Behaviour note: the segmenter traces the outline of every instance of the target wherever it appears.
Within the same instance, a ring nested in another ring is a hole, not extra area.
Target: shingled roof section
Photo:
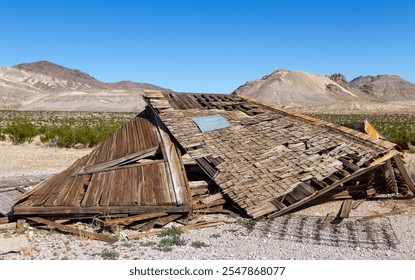
[[[291,112],[236,95],[194,94],[181,94],[147,91],[145,97],[146,101],[181,146],[230,198],[254,218],[265,216],[274,217],[285,213],[324,195],[331,195],[347,188],[351,194],[355,188],[359,192],[383,186],[393,192],[407,192],[409,188],[415,194],[415,187],[402,164],[399,153],[395,149],[395,144],[385,141],[372,138],[368,135],[323,121]],[[231,126],[202,132],[194,120],[217,114],[228,121]]]

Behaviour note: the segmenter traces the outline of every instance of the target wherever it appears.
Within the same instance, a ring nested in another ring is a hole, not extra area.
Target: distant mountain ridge
[[[349,84],[352,88],[358,89],[364,93],[384,101],[415,100],[415,84],[407,81],[396,75],[387,75],[383,75],[371,76],[360,76],[350,81]]]
[[[298,71],[289,71],[285,69],[278,69],[272,73],[261,78],[247,82],[238,88],[232,93],[253,98],[282,107],[291,108],[295,108],[301,111],[306,111],[312,108],[316,108],[323,112],[326,110],[334,112],[340,112],[350,110],[371,110],[372,107],[378,111],[385,110],[385,103],[394,110],[401,110],[393,104],[407,105],[415,105],[415,84],[407,81],[396,75],[360,76],[348,82],[344,75],[337,73],[329,76],[321,75]]]
[[[349,82],[340,72],[329,76],[283,69],[279,69],[256,80],[249,81],[237,88],[233,93],[253,98],[271,104],[303,112],[362,113],[374,112],[381,113],[390,111],[397,112],[414,112],[415,106],[415,84],[407,81],[395,75],[360,76]],[[100,81],[86,73],[75,69],[70,69],[44,60],[31,63],[24,63],[9,67],[0,67],[0,109],[24,110],[85,111],[113,111],[140,112],[146,105],[142,98],[143,90],[152,90],[171,91],[152,84],[129,81],[121,81],[113,83],[107,83]]]
[[[145,104],[141,97],[143,90],[167,90],[158,86],[146,83],[139,83],[128,81],[122,81],[114,83],[106,83],[98,80],[88,74],[76,69],[70,69],[45,60],[37,62],[19,64],[12,67],[0,67],[0,108],[7,109],[34,110],[85,110],[89,111],[94,110],[103,111],[135,111],[143,109]]]

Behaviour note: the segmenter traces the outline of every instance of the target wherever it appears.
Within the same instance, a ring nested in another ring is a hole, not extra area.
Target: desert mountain
[[[340,100],[347,101],[359,100],[360,97],[345,87],[337,83],[326,76],[297,71],[289,71],[284,69],[280,69],[258,80],[249,81],[237,89],[234,93],[260,100],[273,104],[284,107],[315,106],[335,103]]]
[[[383,101],[394,101],[415,100],[415,84],[407,81],[398,76],[394,75],[379,75],[377,76],[360,76],[354,79],[349,83],[352,88],[358,89],[368,95],[376,98]]]
[[[20,64],[12,67],[0,67],[0,108],[5,109],[36,110],[71,110],[94,111],[138,111],[145,107],[141,95],[144,89],[150,89],[165,90],[162,88],[154,85],[143,83],[137,83],[129,81],[123,81],[115,83],[104,83],[79,70],[69,69],[47,61],[41,61],[37,62]]]
[[[263,77],[263,78],[247,82],[232,93],[253,98],[282,107],[289,108],[299,111],[306,112],[357,113],[367,112],[378,113],[386,111],[393,112],[399,112],[413,110],[415,95],[415,84],[408,82],[397,76],[385,75],[361,77],[354,79],[350,82],[341,74],[334,74],[330,76],[320,75],[297,71],[290,71],[283,69],[278,69],[271,74]]]

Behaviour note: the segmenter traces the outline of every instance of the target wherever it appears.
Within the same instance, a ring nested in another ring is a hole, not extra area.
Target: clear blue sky
[[[104,82],[127,80],[151,83],[178,91],[222,93],[229,93],[248,80],[259,78],[279,68],[323,74],[342,73],[350,80],[360,75],[395,74],[415,83],[415,1],[349,0],[340,1],[260,0],[164,0],[99,0],[0,0],[0,66],[10,66],[25,62],[47,60],[69,68],[79,69]]]

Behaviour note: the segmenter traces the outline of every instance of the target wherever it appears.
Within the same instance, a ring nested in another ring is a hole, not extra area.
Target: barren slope
[[[260,79],[256,80],[250,81],[239,87],[234,93],[260,100],[264,102],[306,113],[343,113],[347,114],[354,113],[413,113],[415,108],[415,84],[408,82],[397,76],[385,75],[376,76],[360,77],[348,82],[342,74],[334,74],[330,76],[326,76],[296,71],[288,71],[284,69],[280,69]]]
[[[137,83],[129,81],[123,81],[115,83],[104,83],[79,70],[69,69],[52,63],[47,61],[41,61],[33,63],[27,63],[21,64],[11,67],[0,67],[0,109],[39,110],[76,111],[141,111],[145,105],[141,97],[144,89],[151,89],[164,90],[163,88],[149,84],[143,83]]]
[[[354,79],[349,83],[351,86],[360,90],[366,94],[374,97],[382,101],[398,101],[415,100],[415,84],[410,82],[406,81],[400,77],[395,75],[380,75],[376,76],[361,76]]]
[[[356,94],[347,89],[325,76],[302,72],[297,71],[293,72],[284,69],[280,69],[261,79],[247,82],[242,86],[237,89],[234,93],[256,99],[273,104],[284,107],[314,106],[330,104],[333,104],[339,101],[349,101],[358,100],[359,98]]]

